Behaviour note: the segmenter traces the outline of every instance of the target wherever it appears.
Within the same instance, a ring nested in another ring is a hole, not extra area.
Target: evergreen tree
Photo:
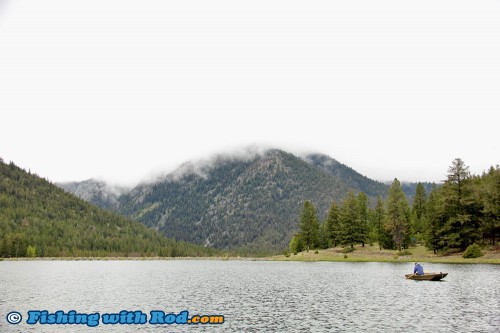
[[[475,183],[480,179],[473,179],[470,174],[469,169],[461,159],[458,158],[453,161],[448,171],[448,175],[443,188],[443,192],[446,218],[446,222],[443,228],[444,236],[446,247],[453,248],[459,248],[464,250],[470,245],[479,240],[480,236],[480,217],[481,211],[480,202],[474,192]]]
[[[329,248],[329,233],[327,223],[325,220],[323,223],[319,225],[319,233],[318,238],[317,247],[321,249],[325,249]]]
[[[426,194],[425,188],[424,188],[423,184],[419,182],[416,187],[415,194],[413,198],[413,202],[412,211],[414,211],[419,219],[420,219],[423,214],[425,214]]]
[[[359,223],[357,227],[357,233],[359,238],[358,240],[360,243],[361,241],[363,248],[368,237],[368,198],[364,192],[360,192],[358,195],[358,207]]]
[[[413,199],[412,212],[412,216],[411,233],[415,236],[422,234],[424,227],[425,212],[426,198],[426,194],[424,186],[419,182],[417,185]]]
[[[442,234],[442,229],[444,222],[443,206],[438,189],[434,186],[430,194],[426,205],[425,222],[425,236],[424,238],[426,247],[431,250],[433,250],[434,254],[437,254],[438,250],[443,247]]]
[[[373,218],[374,216],[374,225],[376,232],[377,237],[377,241],[379,244],[379,249],[385,248],[386,249],[394,249],[394,243],[392,237],[390,233],[385,226],[386,215],[385,212],[384,203],[381,197],[378,195],[376,205],[374,211]]]
[[[482,230],[483,237],[489,239],[491,244],[495,246],[496,238],[500,236],[500,168],[497,164],[496,168],[491,167],[488,173],[483,175],[482,180],[482,184],[480,192],[483,206]]]
[[[409,234],[409,208],[406,196],[405,195],[401,188],[400,182],[395,178],[389,190],[389,195],[387,201],[387,214],[386,216],[387,226],[390,231],[398,251],[401,251],[402,247],[404,246]]]
[[[341,229],[340,230],[340,243],[344,245],[348,245],[352,247],[357,243],[358,243],[361,237],[360,237],[358,232],[360,223],[359,214],[358,202],[354,192],[351,191],[343,201],[340,208],[340,212],[339,216]]]
[[[339,244],[340,234],[339,208],[335,201],[331,206],[329,210],[326,222],[326,230],[328,239],[328,243],[329,247],[335,247]]]
[[[2,240],[0,256],[3,257],[8,258],[13,256],[12,249],[12,243],[10,235],[4,235]]]
[[[300,237],[304,245],[306,250],[312,249],[316,247],[318,241],[319,227],[315,208],[309,200],[305,201],[300,220]]]
[[[464,187],[468,184],[470,177],[469,167],[459,158],[456,158],[452,163],[448,170],[447,180],[444,188],[446,189],[448,205],[458,214],[463,213],[463,204],[464,190],[468,190]]]

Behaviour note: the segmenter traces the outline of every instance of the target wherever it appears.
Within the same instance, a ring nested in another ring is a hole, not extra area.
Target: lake
[[[372,263],[233,261],[197,260],[129,260],[121,261],[0,261],[0,332],[176,332],[451,332],[500,332],[500,265],[467,265],[423,264],[426,271],[441,271],[450,273],[442,282],[405,280],[404,274],[413,272],[413,263]],[[73,310],[80,314],[109,314],[123,311],[140,311],[149,316],[151,310],[177,314],[185,310],[191,315],[224,315],[224,323],[217,325],[179,325],[127,324],[88,326],[84,324],[70,325],[27,324],[28,311],[47,310],[50,314],[60,310],[66,313]],[[7,313],[18,311],[23,317],[21,323],[14,325],[7,322]]]

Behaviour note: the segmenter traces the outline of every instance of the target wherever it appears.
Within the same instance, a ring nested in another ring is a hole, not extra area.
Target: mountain
[[[244,158],[235,158],[221,155],[203,163],[186,163],[177,170],[152,184],[141,184],[128,193],[119,197],[118,211],[162,232],[169,237],[224,249],[242,248],[256,252],[271,252],[283,249],[297,228],[300,211],[305,200],[311,200],[317,208],[320,219],[324,218],[332,202],[340,202],[350,190],[367,192],[372,199],[378,194],[385,195],[388,187],[360,175],[353,170],[325,156],[313,155],[302,158],[280,150],[270,150]],[[342,178],[349,174],[347,181]]]
[[[378,194],[384,197],[388,194],[388,190],[392,182],[393,181],[383,182],[375,181],[367,177],[360,174],[351,168],[324,154],[308,154],[303,158],[307,161],[317,167],[348,183],[354,190],[364,192],[369,196],[376,197]],[[403,181],[401,184],[402,189],[408,198],[408,199],[411,204],[418,183],[414,182],[407,182]],[[430,193],[434,184],[429,182],[422,182],[426,193]]]
[[[413,202],[413,197],[415,193],[416,189],[418,183],[410,182],[401,182],[401,187],[403,191],[409,199],[409,203]],[[422,182],[422,184],[427,194],[431,192],[434,185],[438,186],[438,187],[442,185],[440,184],[442,183],[438,184],[427,182]],[[390,183],[387,184],[390,185]]]
[[[81,181],[82,182],[73,182],[57,183],[57,185],[66,191],[84,200],[92,203],[100,207],[112,210],[116,210],[119,204],[118,199],[121,195],[130,191],[129,188],[122,186],[112,186],[103,181],[92,179]]]
[[[229,248],[242,247],[256,251],[273,251],[285,247],[298,223],[298,217],[304,200],[312,199],[323,216],[333,200],[340,200],[350,188],[346,184],[322,172],[303,160],[285,152],[275,150],[246,160],[241,160],[218,157],[206,165],[185,164],[181,168],[164,179],[153,184],[145,184],[137,187],[129,193],[120,197],[119,211],[171,237],[218,248]]]
[[[290,238],[298,229],[299,217],[304,200],[311,200],[317,209],[320,220],[324,219],[332,201],[340,202],[349,191],[365,192],[373,203],[377,195],[387,196],[389,185],[372,180],[330,157],[322,154],[309,154],[301,157],[279,150],[269,150],[264,152],[255,152],[238,156],[218,155],[206,161],[185,163],[173,172],[148,183],[143,183],[130,190],[114,188],[100,181],[90,180],[82,183],[62,184],[65,189],[101,207],[118,212],[176,239],[223,249],[239,249],[255,252],[276,252],[286,247]]]
[[[148,228],[142,224],[119,215],[96,207],[64,191],[55,185],[18,167],[14,163],[6,164],[0,158],[0,257],[11,257],[36,256],[44,257],[63,256],[157,256],[189,256],[212,254],[214,250],[169,239],[155,231]]]
[[[384,183],[372,180],[367,177],[360,174],[351,168],[324,154],[307,154],[304,158],[307,162],[341,180],[348,184],[350,188],[358,192],[363,192],[369,196],[375,197],[378,195],[386,196],[388,192],[388,186]]]

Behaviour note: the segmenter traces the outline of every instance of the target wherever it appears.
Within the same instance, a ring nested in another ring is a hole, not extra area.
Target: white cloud
[[[243,4],[232,1],[191,1],[175,2],[95,1],[75,2],[47,0],[43,1],[16,1],[0,7],[0,109],[2,119],[0,137],[0,155],[57,181],[100,177],[128,183],[135,182],[153,170],[172,169],[187,160],[251,144],[326,153],[370,177],[380,179],[439,180],[453,158],[460,156],[477,172],[499,162],[495,152],[500,151],[497,128],[500,105],[500,7],[498,1],[422,1],[416,2],[374,1],[254,1]]]

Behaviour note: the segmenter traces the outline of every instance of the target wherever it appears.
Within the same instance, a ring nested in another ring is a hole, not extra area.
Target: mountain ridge
[[[207,255],[215,251],[182,242],[177,242],[147,228],[142,224],[120,215],[99,208],[65,191],[45,179],[24,170],[12,163],[6,165],[0,157],[0,257],[70,257],[135,256],[182,256]]]
[[[258,251],[262,249],[269,251],[276,251],[286,247],[289,237],[296,231],[301,207],[305,200],[312,200],[318,208],[318,215],[322,220],[332,202],[339,202],[350,191],[364,191],[373,202],[377,195],[386,196],[388,186],[365,177],[343,164],[326,155],[318,154],[307,154],[300,157],[278,149],[256,151],[246,151],[236,156],[220,154],[197,163],[187,162],[172,172],[157,178],[152,182],[144,182],[116,198],[117,204],[104,200],[102,193],[89,201],[108,209],[114,210],[141,222],[171,237],[196,243],[225,249],[242,248]],[[94,192],[99,193],[106,189],[100,184],[95,185],[100,188]]]
[[[297,229],[300,211],[305,200],[311,200],[316,207],[320,220],[325,218],[330,205],[334,202],[339,203],[350,191],[366,193],[371,204],[375,202],[377,196],[386,197],[389,188],[388,184],[373,180],[325,154],[311,153],[298,156],[279,149],[255,150],[247,149],[238,154],[218,154],[202,160],[185,162],[176,169],[127,190],[115,189],[104,182],[88,181],[81,186],[59,184],[66,190],[78,195],[74,188],[87,189],[86,198],[92,203],[127,216],[176,239],[224,249],[239,248],[252,251],[276,252],[286,247],[288,241]],[[416,184],[408,183],[406,193],[410,200]]]

